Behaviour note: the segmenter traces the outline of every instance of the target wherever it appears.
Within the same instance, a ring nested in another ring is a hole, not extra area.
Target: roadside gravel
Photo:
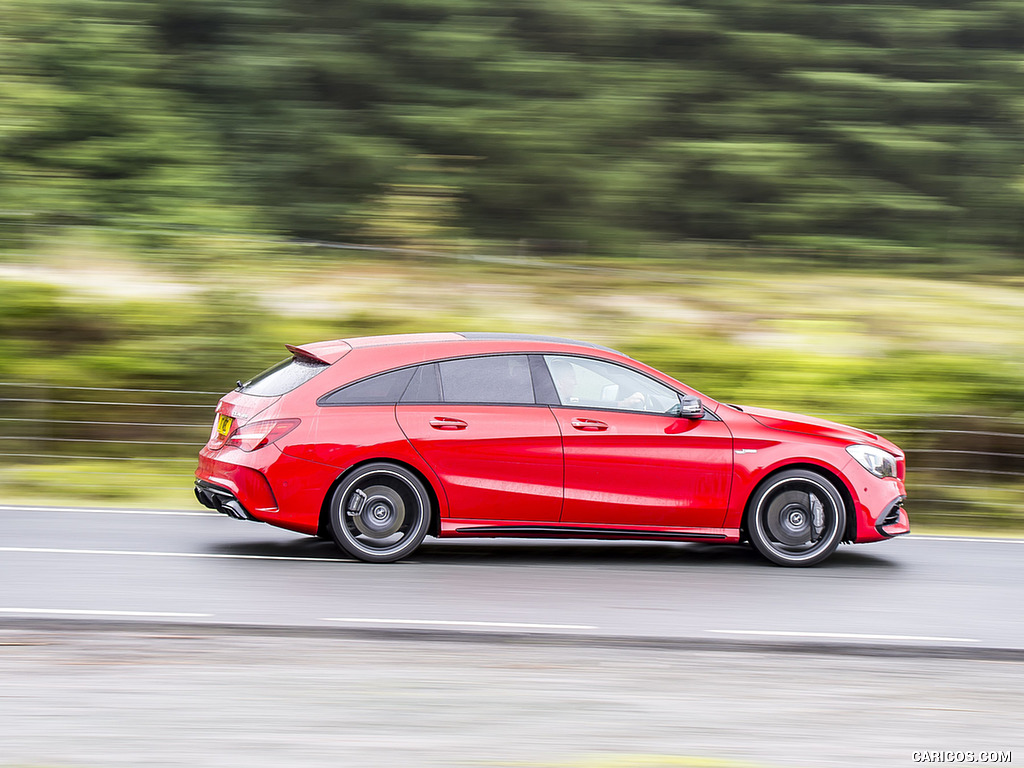
[[[1007,662],[732,652],[695,652],[528,644],[242,636],[159,636],[136,632],[63,632],[10,630],[0,633],[0,766],[246,766],[557,766],[712,765],[803,766],[911,766],[916,750],[1013,750],[1017,762],[1024,761],[1024,663]]]

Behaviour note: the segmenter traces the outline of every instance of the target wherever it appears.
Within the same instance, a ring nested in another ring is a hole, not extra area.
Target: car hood
[[[899,457],[903,456],[902,451],[892,443],[878,435],[867,431],[819,418],[770,409],[744,406],[739,406],[742,411],[762,425],[769,428],[798,433],[829,438],[854,443],[871,445],[887,451]]]

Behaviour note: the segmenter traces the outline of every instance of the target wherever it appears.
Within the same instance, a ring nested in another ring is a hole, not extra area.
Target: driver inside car
[[[563,405],[586,404],[594,406],[607,405],[626,410],[644,410],[646,405],[646,399],[642,392],[637,391],[625,398],[613,401],[614,393],[606,399],[603,391],[600,401],[586,401],[580,396],[581,388],[577,379],[574,366],[566,360],[557,359],[550,362],[550,368],[559,397]],[[618,391],[618,385],[610,384],[604,390]]]

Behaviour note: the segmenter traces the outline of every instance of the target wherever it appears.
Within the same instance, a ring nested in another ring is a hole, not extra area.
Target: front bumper
[[[898,478],[876,478],[851,459],[851,464],[844,468],[844,474],[850,485],[857,517],[857,530],[854,542],[865,543],[885,540],[910,532],[909,518],[903,506],[907,498],[904,482]]]
[[[903,506],[907,498],[904,494],[889,503],[878,518],[875,529],[883,538],[890,538],[910,532],[909,517]]]

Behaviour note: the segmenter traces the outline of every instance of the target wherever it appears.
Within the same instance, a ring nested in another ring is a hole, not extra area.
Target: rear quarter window
[[[282,361],[262,372],[242,385],[241,392],[248,395],[271,397],[284,395],[310,380],[330,366],[326,363],[294,357]]]
[[[319,402],[322,405],[374,404],[384,404],[397,403],[406,389],[414,373],[414,369],[406,368],[373,376],[346,386],[323,397]]]

